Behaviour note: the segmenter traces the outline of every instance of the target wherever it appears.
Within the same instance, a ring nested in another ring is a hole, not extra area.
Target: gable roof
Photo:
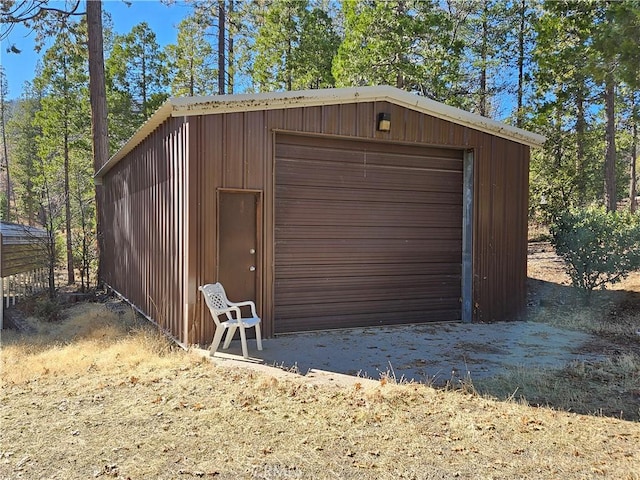
[[[150,117],[109,161],[95,174],[99,179],[169,117],[176,117],[290,108],[330,105],[344,103],[355,103],[384,101],[457,124],[533,147],[541,147],[546,140],[544,136],[515,127],[475,114],[390,86],[372,86],[368,87],[358,87],[296,91],[192,97],[170,98]]]

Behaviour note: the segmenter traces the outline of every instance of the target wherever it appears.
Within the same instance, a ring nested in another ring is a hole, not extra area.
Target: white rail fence
[[[48,288],[48,274],[46,268],[42,268],[30,271],[7,276],[0,279],[0,297],[4,297],[4,304],[5,308],[16,305],[16,301],[38,293]]]

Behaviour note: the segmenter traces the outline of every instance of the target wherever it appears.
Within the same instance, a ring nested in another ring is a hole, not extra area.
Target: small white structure
[[[2,301],[2,308],[0,308],[0,330],[3,326],[3,310],[11,304],[15,305],[17,299],[42,290],[46,287],[47,277],[46,269],[47,261],[46,243],[48,238],[46,230],[40,228],[5,222],[0,222],[0,297]]]

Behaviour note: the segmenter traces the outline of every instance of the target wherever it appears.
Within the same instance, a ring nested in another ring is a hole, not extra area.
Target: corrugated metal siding
[[[475,221],[474,276],[475,320],[488,322],[513,319],[524,309],[526,297],[528,179],[529,157],[529,148],[500,138],[482,135],[479,151],[483,154],[476,157]]]
[[[198,213],[196,221],[202,233],[194,284],[216,281],[215,249],[216,222],[211,213],[217,211],[215,188],[241,188],[262,190],[264,199],[263,264],[262,298],[259,303],[266,336],[274,334],[274,265],[275,261],[274,240],[275,199],[274,179],[275,131],[292,132],[310,132],[325,135],[330,143],[335,136],[424,145],[474,149],[474,173],[476,186],[474,193],[474,306],[477,320],[510,319],[524,307],[526,292],[526,217],[528,170],[528,147],[507,140],[495,139],[490,135],[383,102],[310,107],[193,117],[189,122],[196,125],[198,151],[190,158],[198,164]],[[204,343],[212,339],[213,329],[209,314],[198,296],[194,320],[195,337]],[[376,131],[377,112],[391,112],[392,118],[391,133]]]
[[[183,230],[184,224],[183,212],[185,203],[182,177],[186,155],[186,126],[183,119],[169,119],[106,175],[104,180],[103,219],[104,251],[103,277],[106,282],[180,341],[185,338],[182,326],[183,290],[183,269],[185,250]]]
[[[39,228],[23,225],[4,222],[0,222],[1,256],[0,273],[0,277],[4,277],[34,270],[44,268],[48,265],[47,243],[48,237],[46,230]]]
[[[133,151],[105,177],[105,238],[113,255],[107,263],[106,278],[152,317],[158,316],[150,298],[163,300],[166,322],[175,337],[184,338],[182,312],[187,312],[189,342],[209,342],[213,335],[212,321],[197,291],[198,285],[216,280],[216,188],[263,190],[264,208],[261,297],[258,302],[267,336],[274,334],[274,233],[275,204],[274,175],[275,131],[304,132],[392,142],[474,149],[474,301],[476,320],[508,320],[524,307],[526,292],[526,227],[528,180],[528,147],[384,102],[361,103],[188,117],[188,131],[181,118],[170,120]],[[376,114],[383,111],[392,113],[391,133],[376,131]],[[181,232],[184,215],[189,215],[186,244]],[[166,171],[151,166],[160,160],[166,163]],[[155,257],[147,257],[148,241]],[[183,263],[187,277],[181,277]],[[154,148],[159,152],[155,157],[150,153]],[[165,156],[172,151],[170,162]],[[162,176],[173,179],[168,183]]]

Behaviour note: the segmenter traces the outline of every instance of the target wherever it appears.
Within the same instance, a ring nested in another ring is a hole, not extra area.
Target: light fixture
[[[382,112],[378,114],[378,120],[377,127],[378,131],[382,131],[386,132],[390,131],[391,121],[391,117],[390,113],[389,113]]]

